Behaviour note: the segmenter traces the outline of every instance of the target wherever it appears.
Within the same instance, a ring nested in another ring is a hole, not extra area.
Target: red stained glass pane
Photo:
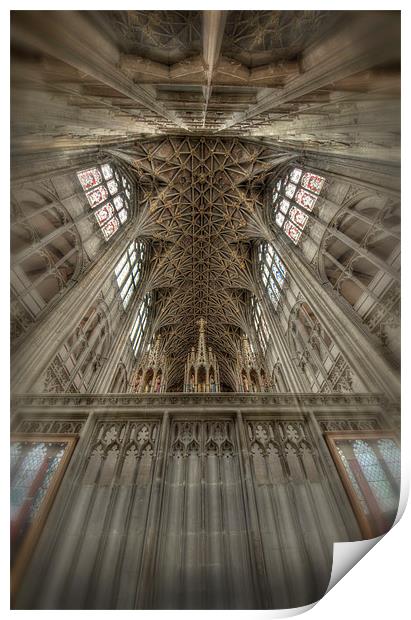
[[[102,182],[102,178],[100,173],[97,168],[93,168],[88,170],[82,171],[77,173],[78,178],[83,188],[83,190],[87,190],[92,188],[98,185]]]
[[[291,221],[287,220],[284,225],[284,230],[288,237],[296,244],[297,244],[301,236],[302,232],[302,231],[297,228]]]
[[[107,203],[107,204],[97,210],[95,213],[96,218],[99,224],[102,225],[106,223],[114,214],[115,212],[112,204],[111,203]]]
[[[109,197],[107,188],[103,185],[91,191],[86,194],[86,195],[90,205],[92,208],[99,204],[103,202]]]
[[[108,240],[118,229],[120,225],[119,221],[117,217],[113,217],[102,229],[105,239]]]
[[[296,207],[292,207],[289,213],[289,217],[292,222],[297,225],[302,229],[304,228],[308,220],[308,216],[301,211],[301,210]]]
[[[314,207],[317,200],[317,197],[313,195],[302,189],[297,191],[295,196],[295,200],[298,204],[306,209],[311,212]]]
[[[318,194],[319,194],[323,186],[325,180],[323,177],[307,172],[302,176],[301,185],[305,188],[310,190]]]

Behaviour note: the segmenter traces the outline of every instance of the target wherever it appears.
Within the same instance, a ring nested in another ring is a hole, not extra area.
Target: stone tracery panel
[[[288,335],[295,362],[300,369],[308,384],[311,391],[329,393],[335,392],[346,393],[361,391],[361,384],[360,380],[353,371],[344,355],[324,328],[311,308],[306,302],[298,302],[291,311],[289,320]]]
[[[122,608],[134,608],[134,600],[142,553],[153,471],[157,448],[159,425],[157,421],[112,421],[98,422],[95,426],[87,451],[84,456],[70,504],[59,530],[59,545],[52,563],[46,570],[47,587],[42,592],[44,604],[60,608],[85,608],[89,605],[101,609],[116,607]],[[119,579],[120,572],[124,575],[130,575],[128,579]]]
[[[320,271],[339,295],[348,303],[374,334],[378,336],[397,361],[399,361],[400,339],[400,206],[398,202],[380,195],[357,192],[340,210],[326,230],[323,237],[320,254]]]
[[[310,601],[318,600],[326,590],[331,572],[333,542],[349,539],[338,514],[338,509],[323,472],[316,447],[305,422],[301,421],[248,420],[246,424],[259,521],[268,583],[278,583],[279,587],[271,591],[273,607],[292,607],[306,604]]]
[[[237,446],[234,423],[230,420],[219,420],[205,421],[175,420],[171,425],[158,558],[156,588],[154,596],[157,606],[165,608],[248,608],[253,606],[253,592],[249,576],[250,562]]]
[[[30,608],[187,608],[281,608],[302,605],[319,598],[326,588],[330,574],[333,541],[349,540],[355,523],[354,516],[350,527],[343,518],[334,487],[337,477],[325,468],[318,440],[305,416],[261,417],[254,413],[236,420],[226,415],[205,418],[194,411],[192,418],[164,415],[163,420],[129,416],[114,418],[106,413],[92,425],[82,439],[82,446],[63,486],[57,513],[48,527],[33,569],[41,583],[33,581]],[[30,432],[75,431],[78,421],[66,419],[56,426],[57,420],[30,420],[23,427]],[[376,417],[352,417],[335,419],[339,428],[368,428],[376,423]],[[331,429],[329,418],[324,417],[322,430]]]

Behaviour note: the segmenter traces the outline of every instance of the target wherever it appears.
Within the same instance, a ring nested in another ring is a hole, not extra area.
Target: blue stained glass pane
[[[357,496],[360,503],[362,509],[365,514],[369,514],[369,510],[367,504],[359,486],[343,451],[340,447],[337,446],[337,451],[347,473],[350,480],[352,486]]]
[[[390,439],[380,439],[378,442],[378,447],[380,452],[392,475],[395,479],[400,480],[401,474],[401,460],[400,449],[394,441]]]
[[[281,288],[283,286],[284,282],[284,277],[281,271],[277,269],[273,271],[275,272],[274,273],[275,277]]]
[[[12,558],[16,554],[31,524],[34,520],[48,491],[54,475],[62,459],[67,446],[67,442],[35,442],[23,441],[13,441],[11,446],[12,460],[13,465],[11,484],[11,522],[12,544]]]
[[[286,275],[286,270],[284,265],[277,254],[275,252],[274,256],[274,260],[278,268],[282,273],[285,278]]]
[[[360,440],[353,441],[353,450],[357,460],[381,510],[391,512],[397,509],[398,503],[398,497],[388,480],[386,475],[374,451],[367,442]]]

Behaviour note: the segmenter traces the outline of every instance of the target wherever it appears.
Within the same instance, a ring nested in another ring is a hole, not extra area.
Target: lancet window
[[[113,163],[105,163],[98,166],[77,172],[78,179],[87,198],[89,204],[106,241],[111,238],[128,219],[131,202],[132,190],[130,182]]]
[[[144,298],[139,307],[137,311],[136,317],[130,334],[130,338],[133,350],[135,356],[137,356],[142,342],[145,331],[147,326],[148,314],[151,304],[151,296],[149,292]]]
[[[269,297],[275,308],[276,308],[280,299],[287,272],[283,263],[271,244],[267,243],[262,243],[258,249],[258,257],[260,270],[265,289]]]
[[[115,268],[115,277],[118,286],[124,309],[126,309],[136,289],[141,276],[142,268],[145,255],[144,243],[133,241],[126,250]]]
[[[269,334],[267,326],[263,316],[261,307],[257,299],[252,295],[251,302],[252,316],[254,325],[261,348],[263,354],[265,354],[269,338]]]
[[[284,178],[277,181],[273,193],[272,201],[275,214],[275,224],[297,245],[299,242],[303,231],[306,226],[308,221],[317,201],[319,195],[324,185],[325,179],[322,177],[297,167],[291,170]]]

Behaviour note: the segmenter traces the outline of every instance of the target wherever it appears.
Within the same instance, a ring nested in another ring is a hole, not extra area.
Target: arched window
[[[106,241],[115,234],[122,224],[124,224],[128,218],[131,202],[132,191],[130,182],[117,168],[113,163],[106,163],[92,168],[77,172],[77,176]]]
[[[255,328],[260,343],[261,349],[263,354],[265,354],[269,338],[269,334],[267,326],[262,313],[261,307],[257,299],[253,295],[251,298],[251,303],[252,315]]]
[[[293,168],[284,178],[277,181],[273,194],[273,205],[275,213],[275,221],[277,226],[297,245],[311,213],[316,203],[325,181],[323,177],[314,174],[301,168]]]
[[[264,286],[275,308],[276,308],[280,299],[286,276],[286,268],[270,243],[262,243],[258,249],[258,257],[261,274]]]
[[[124,309],[126,309],[130,301],[140,279],[145,252],[144,243],[133,241],[129,246],[122,256],[115,269],[115,275],[121,298],[123,303]]]
[[[151,296],[148,292],[144,298],[138,309],[134,324],[130,334],[130,338],[135,357],[137,357],[139,350],[147,324],[148,314],[149,309],[151,305]]]

